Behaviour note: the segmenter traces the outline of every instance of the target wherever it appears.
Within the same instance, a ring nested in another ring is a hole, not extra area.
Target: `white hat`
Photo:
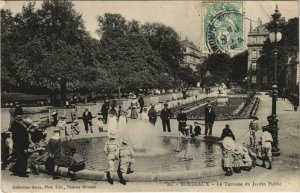
[[[232,138],[230,137],[225,137],[222,142],[224,148],[228,150],[232,150],[234,146],[234,142]]]
[[[111,131],[109,134],[109,138],[111,138],[116,139],[117,137],[117,135],[115,131]]]
[[[55,111],[53,111],[52,115],[56,115],[58,113]]]
[[[29,118],[27,118],[23,120],[28,124],[32,124],[33,122],[33,120]]]
[[[241,145],[237,144],[236,144],[234,149],[233,152],[233,153],[237,155],[242,153],[242,149]]]

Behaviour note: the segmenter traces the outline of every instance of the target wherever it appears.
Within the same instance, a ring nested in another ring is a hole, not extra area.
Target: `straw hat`
[[[257,116],[253,116],[252,119],[256,120],[260,120],[259,119]]]
[[[117,136],[116,132],[112,131],[109,133],[109,138],[116,139],[117,137]]]
[[[233,151],[234,154],[238,155],[242,153],[242,147],[240,145],[236,145]]]
[[[74,122],[76,124],[80,123],[79,122],[78,119],[75,119]]]
[[[122,143],[128,145],[128,140],[124,138],[122,139]]]
[[[28,124],[32,124],[33,122],[33,120],[29,118],[25,118],[27,119],[24,119],[24,123],[25,122]]]
[[[210,103],[206,106],[208,107],[212,107],[212,105]]]
[[[55,127],[53,131],[56,132],[60,132],[60,128],[56,127]]]
[[[23,119],[22,115],[18,115],[14,118],[18,120],[19,120]]]
[[[232,150],[234,146],[234,142],[232,138],[230,137],[225,137],[222,142],[224,148],[228,150]]]
[[[248,154],[248,148],[247,147],[243,147],[243,154]]]
[[[52,115],[56,115],[58,113],[55,111],[53,111]]]

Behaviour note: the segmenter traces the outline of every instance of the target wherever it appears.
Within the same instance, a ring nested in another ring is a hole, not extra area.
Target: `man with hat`
[[[205,135],[209,134],[211,137],[212,133],[212,130],[215,119],[216,116],[211,104],[209,103],[208,103],[205,108],[205,113],[204,111],[205,117]]]
[[[60,119],[57,124],[57,127],[61,129],[61,130],[65,132],[65,136],[68,136],[67,126],[66,119],[66,118],[63,114],[60,118]]]
[[[155,106],[153,105],[151,105],[151,107],[149,111],[148,112],[149,122],[154,125],[155,125],[157,118],[157,113],[155,109]]]
[[[29,145],[29,136],[27,131],[27,127],[23,121],[23,120],[21,115],[17,115],[11,126],[12,137],[13,145],[13,154],[16,160],[16,162],[12,169],[12,172],[16,175],[20,176],[21,177],[28,177],[26,170],[27,168],[27,158],[28,160],[27,152]]]
[[[93,133],[92,126],[93,126],[92,123],[93,116],[92,115],[88,108],[86,106],[85,111],[84,113],[83,111],[82,120],[83,120],[86,132],[87,134],[89,130],[89,127],[92,134]]]
[[[140,96],[138,100],[140,108],[140,113],[144,112],[143,111],[144,105],[144,101],[143,96],[141,93]]]
[[[164,108],[161,112],[160,116],[162,120],[163,130],[163,132],[166,132],[166,128],[167,126],[168,132],[171,132],[170,123],[171,114],[171,110],[168,108],[168,104],[166,104],[168,103],[164,104]]]
[[[14,117],[16,117],[18,115],[23,115],[23,110],[19,103],[17,102],[15,102],[16,107],[14,113]]]
[[[104,148],[104,150],[107,155],[108,167],[107,178],[109,183],[113,184],[113,177],[114,167],[115,161],[119,159],[119,141],[115,138],[117,138],[117,135],[115,131],[111,131],[109,135],[109,139],[106,142]]]
[[[256,137],[255,135],[258,130],[259,130],[259,126],[257,121],[258,119],[258,117],[254,116],[253,115],[252,120],[249,125],[250,142],[250,146],[255,146],[256,142]]]
[[[186,126],[187,117],[186,113],[183,112],[183,108],[180,108],[180,111],[177,117],[178,123],[179,121],[178,127],[178,131],[182,133],[183,135],[183,130]]]
[[[266,167],[265,162],[266,156],[269,162],[269,166],[268,169],[272,170],[272,145],[273,139],[271,134],[267,131],[267,127],[263,127],[263,132],[261,136],[261,140],[262,152],[264,156],[263,158],[263,162],[262,166],[265,167]]]
[[[131,170],[131,167],[134,162],[134,157],[133,159],[134,153],[133,149],[130,145],[129,147],[128,141],[127,139],[123,139],[121,142],[119,152],[119,157],[120,159],[118,172],[120,180],[120,184],[121,183],[125,185],[126,185],[126,182],[124,178],[126,175],[127,174],[128,174],[135,172]]]
[[[104,103],[101,108],[101,113],[103,116],[104,122],[106,125],[107,121],[109,108],[109,102],[107,98],[105,98]]]

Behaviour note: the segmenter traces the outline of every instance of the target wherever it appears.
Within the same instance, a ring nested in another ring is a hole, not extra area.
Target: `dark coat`
[[[109,108],[109,104],[110,103],[106,102],[102,105],[101,110],[102,115],[108,115]]]
[[[12,123],[11,128],[13,144],[13,147],[14,149],[23,150],[27,149],[29,145],[29,136],[27,130],[26,125],[21,122],[23,121],[16,120]]]
[[[171,116],[171,110],[167,108],[166,109],[164,108],[161,112],[160,116],[162,120],[166,120],[170,118]]]
[[[16,117],[18,115],[23,115],[23,110],[21,106],[17,106],[15,109],[14,113],[14,117]]]
[[[93,117],[92,116],[91,112],[88,111],[88,113],[86,116],[86,112],[83,112],[82,118],[83,122],[87,122],[91,121]]]
[[[229,128],[224,128],[222,132],[222,134],[220,138],[220,140],[222,140],[226,137],[231,137],[234,141],[235,139],[235,137],[231,129]]]
[[[140,106],[144,106],[144,100],[142,96],[138,99],[138,101]]]
[[[183,112],[181,113],[179,113],[177,117],[177,120],[181,122],[184,121],[186,122],[187,120],[187,114]]]
[[[216,116],[214,111],[215,110],[211,109],[210,113],[209,110],[206,106],[205,108],[205,122],[213,124],[215,120]]]
[[[157,119],[157,114],[156,110],[151,108],[148,112],[148,114],[149,120],[154,121],[158,120]]]

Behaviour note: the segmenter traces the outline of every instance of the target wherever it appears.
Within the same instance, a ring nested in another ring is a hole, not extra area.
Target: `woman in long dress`
[[[135,94],[132,98],[133,99],[131,103],[131,107],[129,108],[131,108],[131,112],[130,117],[132,119],[136,119],[138,118],[138,114],[136,109],[137,109],[139,108],[138,101],[136,98]]]
[[[111,106],[111,108],[108,113],[108,117],[107,122],[108,133],[115,132],[116,134],[118,127],[118,123],[117,118],[118,120],[118,114],[116,108],[115,110],[115,106]]]
[[[127,126],[127,114],[122,107],[123,106],[119,106],[119,112],[118,117],[119,115],[118,124],[118,129],[121,130],[119,129],[124,130]]]

